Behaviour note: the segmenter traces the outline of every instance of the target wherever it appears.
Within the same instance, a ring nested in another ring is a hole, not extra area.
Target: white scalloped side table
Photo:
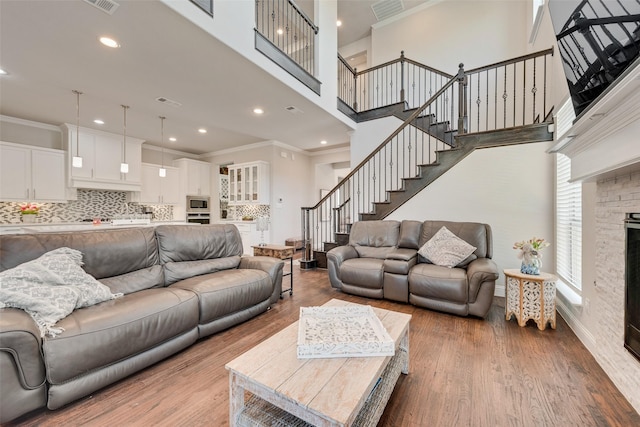
[[[538,275],[530,275],[521,273],[519,269],[504,269],[506,286],[505,289],[505,312],[506,320],[510,320],[514,314],[518,322],[519,326],[524,326],[529,319],[533,319],[540,330],[544,330],[549,322],[552,329],[556,329],[556,287],[557,277],[552,274],[542,272]]]

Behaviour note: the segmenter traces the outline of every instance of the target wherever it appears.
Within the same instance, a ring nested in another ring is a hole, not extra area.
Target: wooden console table
[[[506,320],[510,320],[514,314],[518,322],[519,326],[524,326],[529,319],[533,319],[540,330],[544,330],[549,322],[552,329],[556,329],[556,286],[557,276],[547,273],[542,273],[539,275],[530,275],[521,273],[519,269],[504,269],[506,285],[505,294],[505,312]]]
[[[289,292],[290,297],[293,292],[293,256],[296,248],[293,246],[276,245],[268,244],[269,245],[257,246],[252,246],[254,256],[267,256],[284,260],[290,260],[290,271],[287,273],[283,273],[283,277],[290,276],[290,287],[281,291],[280,299],[284,293]]]

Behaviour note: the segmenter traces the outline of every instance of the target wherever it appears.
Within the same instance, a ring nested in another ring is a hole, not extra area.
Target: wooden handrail
[[[293,0],[288,0],[288,2],[301,16],[309,25],[314,31],[315,34],[317,34],[319,30],[319,27],[315,25],[311,19],[297,6]]]
[[[550,54],[553,56],[554,52],[554,47],[548,49],[521,56],[511,59],[499,62],[489,65],[481,67],[466,71],[467,75],[476,73],[484,71],[491,69],[513,64],[519,62],[543,56]]]
[[[354,75],[356,75],[356,70],[350,66],[346,60],[338,53],[338,58],[341,63]]]

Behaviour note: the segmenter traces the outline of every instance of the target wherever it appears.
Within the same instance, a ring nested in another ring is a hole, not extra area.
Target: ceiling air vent
[[[404,9],[403,0],[383,0],[378,2],[371,5],[371,7],[375,16],[378,21],[382,21],[403,11]]]
[[[163,97],[159,97],[155,99],[157,101],[177,108],[182,106],[182,104],[176,101]]]
[[[288,111],[293,114],[296,114],[303,113],[303,111],[294,106],[289,106],[285,108]]]
[[[119,4],[114,1],[110,0],[84,0],[85,2],[90,4],[95,7],[110,15],[112,15],[119,6]]]

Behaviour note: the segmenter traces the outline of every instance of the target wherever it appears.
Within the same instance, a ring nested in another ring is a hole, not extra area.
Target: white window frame
[[[544,11],[545,0],[532,0],[532,16],[533,18],[532,23],[532,27],[530,35],[529,43],[532,44],[535,42],[541,23]]]
[[[582,275],[582,186],[580,182],[569,182],[571,175],[571,160],[565,155],[557,153],[556,158],[556,243],[556,270],[559,277],[577,293],[581,295],[582,285],[581,281]]]

